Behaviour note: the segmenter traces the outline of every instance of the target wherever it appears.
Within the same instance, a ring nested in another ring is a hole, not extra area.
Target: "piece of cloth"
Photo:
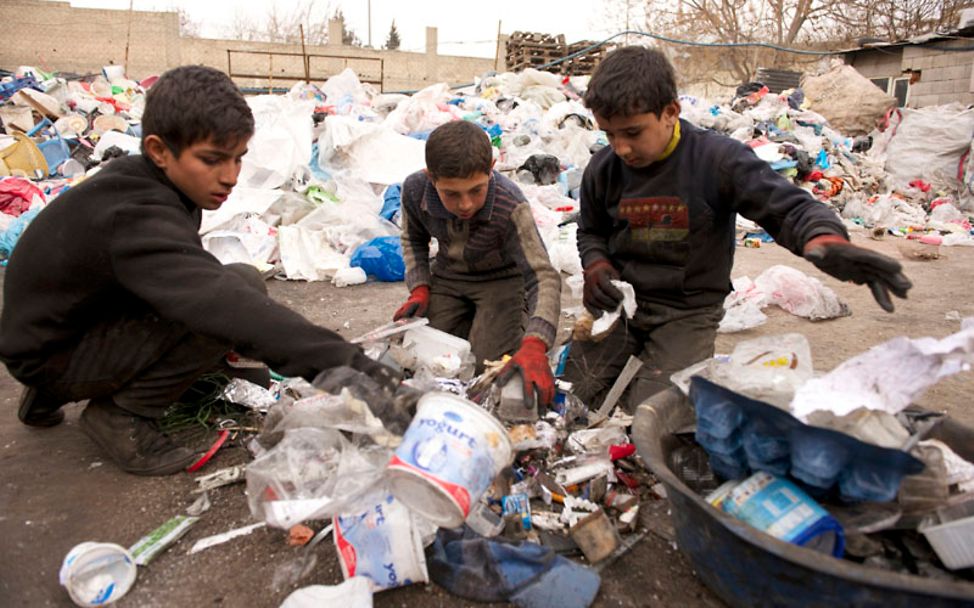
[[[131,317],[131,311],[149,309],[159,318],[185,327],[190,333],[233,345],[235,351],[263,362],[284,375],[313,379],[320,370],[344,364],[366,371],[375,365],[359,348],[328,329],[322,328],[258,291],[204,250],[198,233],[202,210],[178,191],[161,170],[140,154],[114,160],[95,176],[59,196],[41,212],[24,233],[10,259],[4,282],[4,305],[0,323],[0,357],[15,378],[31,386],[53,381],[65,372],[63,358],[51,358],[56,353],[69,351],[90,328],[112,319]]]
[[[476,362],[476,374],[483,372],[485,360],[499,360],[503,355],[512,353],[525,335],[524,329],[527,316],[523,279],[519,276],[489,281],[471,281],[438,277],[432,278],[429,307],[427,313],[431,327],[468,340]]]
[[[619,271],[622,280],[633,284],[638,299],[686,309],[697,308],[722,302],[731,289],[730,275],[735,247],[735,213],[739,213],[762,226],[780,244],[800,256],[805,243],[820,234],[848,235],[836,213],[774,172],[748,148],[732,138],[701,130],[681,119],[679,142],[670,156],[645,168],[629,168],[608,146],[595,154],[584,172],[580,194],[578,245],[584,268],[598,259],[609,259]]]
[[[399,307],[394,314],[393,319],[395,321],[402,318],[421,317],[426,316],[429,305],[430,295],[430,291],[428,285],[420,285],[412,290],[409,297],[404,304]]]
[[[484,602],[509,601],[522,608],[585,608],[593,602],[601,582],[598,574],[592,570],[556,554],[549,548],[526,541],[517,542],[481,537],[465,526],[463,528],[438,530],[436,539],[427,551],[427,563],[431,580],[451,593],[469,600]]]
[[[622,319],[606,338],[598,342],[572,341],[562,379],[573,384],[573,393],[592,409],[599,407],[631,355],[640,359],[644,363],[620,401],[629,413],[649,397],[669,387],[672,374],[700,361],[713,356],[716,331],[724,312],[722,303],[690,310],[643,302],[638,305],[634,317],[628,320]]]
[[[411,174],[403,183],[402,200],[402,241],[407,287],[411,290],[420,285],[432,283],[434,278],[468,282],[489,282],[517,277],[522,279],[521,290],[527,303],[529,318],[524,333],[540,338],[550,348],[554,342],[560,310],[561,279],[551,264],[528,203],[520,190],[513,182],[494,171],[490,176],[485,206],[471,220],[460,220],[446,209],[426,174],[422,171]],[[439,250],[431,265],[429,258],[431,238],[437,238]]]
[[[522,341],[521,346],[514,354],[511,359],[501,371],[497,379],[498,384],[503,385],[516,373],[521,373],[524,390],[525,403],[531,403],[536,395],[542,405],[550,405],[554,398],[555,389],[553,376],[544,343],[533,337],[527,337]]]

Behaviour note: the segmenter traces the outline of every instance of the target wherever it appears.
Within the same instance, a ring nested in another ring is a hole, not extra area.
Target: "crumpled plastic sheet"
[[[262,95],[248,98],[248,103],[254,115],[255,133],[248,145],[248,153],[244,156],[241,171],[238,179],[240,184],[253,188],[272,189],[280,187],[297,171],[309,163],[311,152],[314,102],[310,100],[294,100],[287,96]]]
[[[287,596],[279,608],[320,608],[324,606],[340,606],[344,608],[373,608],[372,582],[363,576],[352,577],[337,585],[312,585],[298,589]]]
[[[847,304],[841,300],[833,290],[823,285],[819,280],[809,276],[794,268],[783,265],[775,265],[762,272],[754,281],[755,288],[764,294],[768,302],[774,304],[795,315],[815,321],[847,316],[852,313]]]
[[[913,339],[900,336],[876,346],[844,362],[823,377],[811,379],[798,388],[790,406],[793,415],[804,421],[814,412],[822,410],[841,416],[861,407],[896,414],[918,399],[928,388],[943,378],[969,369],[974,360],[974,316],[963,320],[961,330],[942,339],[928,337]]]
[[[346,440],[338,430],[325,428],[301,427],[286,430],[282,439],[272,448],[260,455],[248,466],[246,471],[248,503],[253,516],[274,527],[285,529],[307,520],[331,517],[357,508],[359,502],[383,483],[385,466],[391,455],[391,450],[374,445],[359,447]]]

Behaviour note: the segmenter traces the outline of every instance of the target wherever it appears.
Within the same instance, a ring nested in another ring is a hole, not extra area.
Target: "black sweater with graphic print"
[[[730,277],[735,247],[735,216],[736,212],[762,226],[779,244],[800,256],[806,241],[821,234],[848,235],[836,213],[775,172],[748,147],[728,137],[699,129],[681,119],[681,139],[670,157],[644,168],[629,168],[608,146],[594,155],[584,173],[581,188],[581,211],[578,224],[578,247],[584,267],[599,259],[609,259],[620,272],[621,278],[634,286],[640,304],[659,303],[683,309],[702,307],[721,302],[731,289]]]
[[[4,279],[4,303],[0,325],[0,358],[15,378],[28,385],[44,384],[63,371],[52,367],[51,355],[70,348],[93,324],[124,316],[153,312],[161,318],[182,324],[194,333],[226,341],[243,354],[263,361],[282,374],[312,379],[320,370],[344,364],[366,371],[376,364],[338,334],[316,325],[248,285],[242,276],[229,270],[203,248],[199,232],[201,210],[182,194],[150,160],[140,155],[115,159],[101,171],[52,201],[27,228],[13,252]]]

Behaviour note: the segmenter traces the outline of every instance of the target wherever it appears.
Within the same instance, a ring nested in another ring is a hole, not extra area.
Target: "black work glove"
[[[857,284],[867,284],[878,304],[887,312],[894,312],[894,306],[890,297],[890,292],[904,300],[913,283],[902,273],[902,264],[887,256],[852,244],[843,237],[836,235],[821,235],[810,240],[804,247],[804,257],[824,272],[842,281],[851,281]]]
[[[355,397],[367,403],[373,415],[380,419],[388,430],[399,435],[403,434],[411,421],[420,394],[414,389],[404,386],[399,386],[399,381],[394,371],[385,365],[369,360],[373,365],[356,364],[356,368],[341,366],[324,370],[311,383],[319,389],[338,396],[344,387]],[[362,370],[363,366],[369,369]]]
[[[583,305],[594,314],[598,311],[614,311],[622,301],[624,296],[610,281],[619,279],[619,273],[609,261],[604,259],[598,259],[584,268],[583,273],[584,282],[583,291]]]

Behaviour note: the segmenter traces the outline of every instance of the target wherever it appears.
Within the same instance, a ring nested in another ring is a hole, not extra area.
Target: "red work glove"
[[[902,267],[899,262],[885,255],[852,244],[842,236],[834,235],[821,235],[810,240],[805,246],[803,251],[804,257],[824,272],[842,281],[851,281],[857,284],[867,284],[878,304],[887,312],[893,312],[894,308],[889,292],[904,300],[912,284],[902,272]]]
[[[599,259],[584,268],[583,305],[594,314],[598,311],[614,311],[619,305],[623,299],[623,295],[610,281],[619,279],[619,273],[609,261],[604,259]]]
[[[426,285],[420,285],[412,290],[409,297],[404,304],[397,309],[392,319],[396,321],[402,318],[420,317],[425,316],[429,305],[429,287]]]
[[[536,337],[530,336],[524,338],[519,349],[498,375],[496,382],[501,385],[505,385],[516,372],[520,372],[523,382],[526,402],[530,402],[536,391],[540,404],[548,406],[553,402],[555,390],[554,385],[554,378],[549,363],[544,342]]]

